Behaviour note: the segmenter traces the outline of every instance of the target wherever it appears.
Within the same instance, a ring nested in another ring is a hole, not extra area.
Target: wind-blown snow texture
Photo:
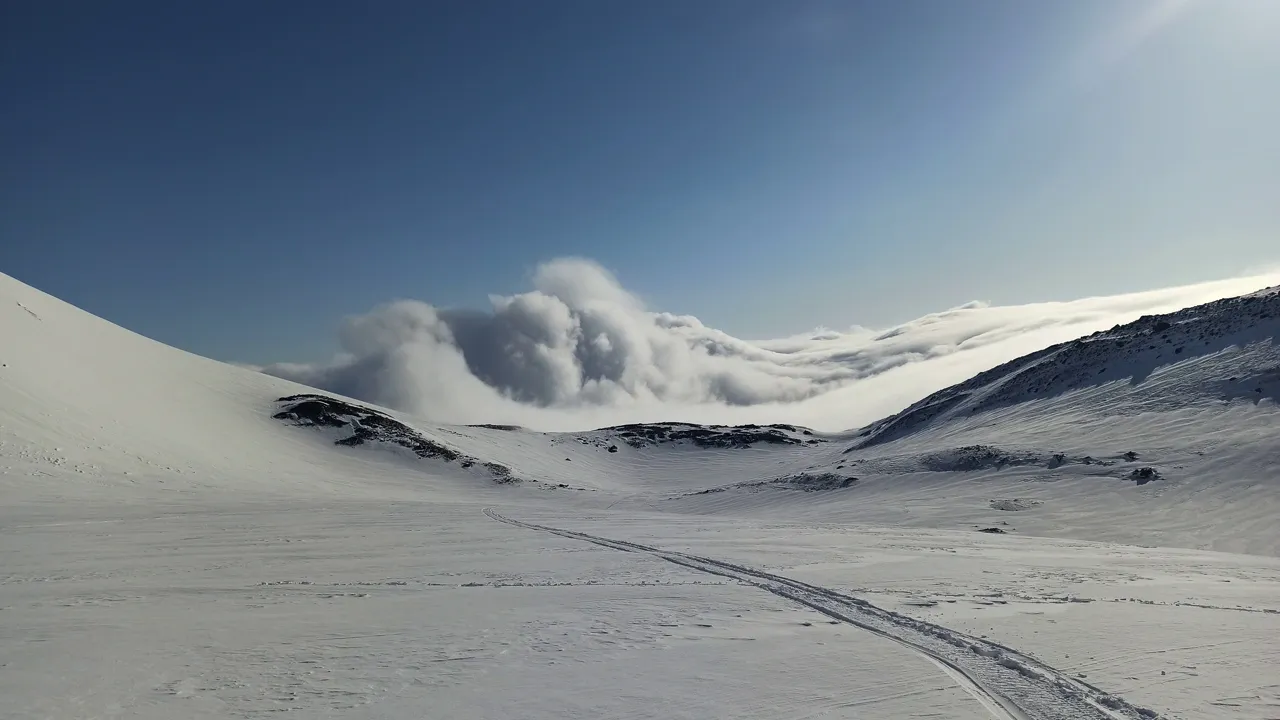
[[[1021,357],[857,430],[823,433],[794,416],[752,424],[700,425],[672,422],[545,434],[506,424],[444,425],[181,352],[147,340],[0,275],[0,548],[0,717],[197,717],[534,718],[661,717],[1236,718],[1259,720],[1280,715],[1274,642],[1280,627],[1280,535],[1274,528],[1280,479],[1280,353],[1275,290],[1143,319]]]

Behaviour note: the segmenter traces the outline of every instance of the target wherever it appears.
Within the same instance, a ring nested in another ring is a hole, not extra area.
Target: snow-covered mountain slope
[[[1221,300],[1166,315],[1152,316],[1018,358],[927,397],[895,415],[869,426],[860,433],[858,447],[865,448],[953,424],[958,419],[1034,401],[1054,400],[1071,393],[1101,386],[1108,390],[1105,398],[1092,395],[1082,399],[1103,415],[1125,415],[1242,400],[1280,402],[1280,288],[1270,288],[1246,296]],[[1059,405],[1073,406],[1070,400]]]
[[[402,464],[403,458],[376,457],[344,451],[309,435],[293,432],[272,415],[279,411],[278,398],[310,391],[305,386],[186,353],[137,335],[0,274],[0,427],[0,486],[16,493],[40,492],[61,496],[127,486],[136,491],[186,492],[201,488],[252,493],[294,492],[303,489],[350,493],[388,493],[384,463]],[[414,472],[412,482],[417,491],[427,485],[442,493],[485,472],[443,464],[429,473]]]
[[[551,490],[587,493],[576,501],[676,512],[745,514],[931,527],[1013,526],[1022,533],[1278,554],[1280,534],[1270,531],[1280,460],[1280,345],[1280,293],[1273,289],[1137,321],[1019,358],[935,394],[863,430],[829,436],[791,425],[707,427],[677,423],[625,426],[573,433],[540,433],[507,426],[439,426],[352,400],[316,394],[286,381],[197,357],[140,337],[4,276],[0,289],[0,315],[9,341],[0,360],[0,478],[31,492],[30,476],[60,477],[39,490],[64,495],[107,486],[169,492],[203,487],[257,493],[291,492],[301,486],[343,493],[474,497],[508,484],[507,495]],[[340,403],[357,423],[289,414],[301,402],[325,402]],[[390,442],[359,441],[382,422],[399,426]]]
[[[1020,358],[936,393],[893,416],[856,432],[828,435],[792,426],[703,427],[677,423],[625,426],[578,433],[541,434],[503,426],[450,428],[405,421],[432,437],[446,438],[463,452],[513,470],[513,477],[544,487],[605,492],[615,506],[655,510],[935,527],[986,527],[1043,535],[1280,554],[1280,534],[1272,529],[1274,513],[1280,509],[1280,354],[1280,291],[1274,288],[1124,325]]]
[[[895,415],[812,448],[765,473],[726,476],[720,485],[633,499],[637,504],[661,510],[920,527],[992,528],[1012,532],[1280,555],[1280,534],[1273,526],[1280,504],[1280,341],[1280,292],[1273,288],[1121,326],[1019,358],[927,397]]]
[[[666,423],[551,434],[504,426],[442,426],[156,344],[0,274],[0,698],[0,718],[267,717],[286,710],[302,717],[441,718],[766,717],[1129,719],[1151,717],[1264,719],[1280,708],[1270,639],[1280,630],[1280,546],[1275,529],[1280,421],[1271,372],[1276,368],[1274,292],[1149,319],[1016,361],[933,397],[960,398],[929,419],[910,411],[862,430],[829,435],[790,425],[724,427]]]

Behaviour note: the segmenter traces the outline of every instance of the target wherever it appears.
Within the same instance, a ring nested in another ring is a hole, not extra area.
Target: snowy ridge
[[[21,496],[34,492],[69,497],[138,492],[170,494],[203,491],[261,494],[309,492],[370,494],[397,493],[395,472],[382,483],[370,469],[369,457],[292,432],[272,415],[279,411],[276,398],[308,392],[311,388],[184,352],[131,332],[0,274],[0,326],[6,341],[0,347],[0,488]],[[457,483],[432,477],[429,483],[444,492]]]
[[[1050,398],[1075,390],[1122,379],[1139,386],[1155,369],[1195,358],[1218,354],[1228,348],[1262,344],[1262,365],[1252,376],[1221,379],[1235,385],[1225,392],[1256,400],[1280,398],[1277,377],[1280,372],[1280,346],[1274,341],[1280,328],[1280,288],[1270,288],[1248,295],[1222,300],[1160,316],[1146,316],[1134,322],[1018,358],[927,397],[892,416],[862,429],[857,447],[866,448],[899,439],[959,417],[971,416],[1032,400]],[[1218,388],[1198,387],[1188,396],[1168,399],[1187,405]]]

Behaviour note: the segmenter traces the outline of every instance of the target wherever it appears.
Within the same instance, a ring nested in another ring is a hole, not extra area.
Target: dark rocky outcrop
[[[807,442],[795,436],[803,431],[791,425],[776,424],[772,425],[705,426],[682,423],[658,423],[654,424],[632,424],[603,428],[600,432],[608,433],[634,448],[641,448],[662,444],[688,442],[703,448],[715,448],[734,449],[748,448],[757,443],[788,445],[799,445]],[[816,437],[808,440],[810,444],[815,443]]]
[[[972,445],[931,453],[921,457],[921,464],[924,469],[937,472],[964,472],[1011,467],[1042,464],[1044,460],[1035,454],[1006,451],[996,447],[987,445]]]
[[[431,439],[387,414],[371,408],[321,395],[301,394],[281,398],[277,401],[284,404],[284,408],[272,416],[277,419],[303,426],[350,429],[350,434],[333,441],[339,446],[358,446],[371,443],[386,443],[409,449],[420,458],[437,459],[447,462],[458,462],[462,468],[472,468],[479,461]],[[507,467],[494,463],[483,463],[482,467],[489,471],[495,481],[505,483],[518,481]]]
[[[1155,468],[1149,467],[1136,468],[1130,473],[1129,478],[1135,481],[1137,485],[1143,485],[1149,482],[1161,479],[1159,472]]]
[[[858,478],[836,473],[799,473],[767,480],[750,481],[715,487],[689,493],[689,495],[708,495],[732,490],[754,492],[768,489],[799,490],[805,492],[820,492],[851,488],[858,483]]]

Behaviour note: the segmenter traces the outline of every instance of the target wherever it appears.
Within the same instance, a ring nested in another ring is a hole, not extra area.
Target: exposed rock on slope
[[[507,466],[496,463],[482,462],[425,437],[421,433],[383,413],[370,408],[316,394],[301,394],[280,398],[278,402],[285,403],[285,407],[272,417],[280,420],[291,421],[298,425],[318,427],[349,428],[352,434],[335,440],[335,445],[356,446],[368,443],[385,443],[407,448],[420,458],[442,459],[447,462],[457,462],[466,469],[479,464],[488,471],[496,481],[505,483],[518,481]]]
[[[822,492],[850,488],[857,484],[859,478],[835,472],[802,472],[791,475],[765,480],[740,482],[706,489],[686,494],[690,496],[706,495],[731,491],[757,492],[763,490],[781,489],[786,490],[798,490],[804,492]]]
[[[817,444],[824,441],[813,437],[812,431],[790,425],[778,424],[763,426],[758,425],[724,426],[705,426],[682,423],[657,423],[653,424],[633,424],[603,428],[595,433],[610,435],[636,449],[664,444],[675,444],[687,442],[702,448],[748,448],[758,443],[781,445]]]
[[[1032,453],[1026,452],[1007,452],[998,448],[986,445],[973,445],[925,454],[921,459],[923,469],[939,472],[960,472],[1044,464],[1045,460]]]

